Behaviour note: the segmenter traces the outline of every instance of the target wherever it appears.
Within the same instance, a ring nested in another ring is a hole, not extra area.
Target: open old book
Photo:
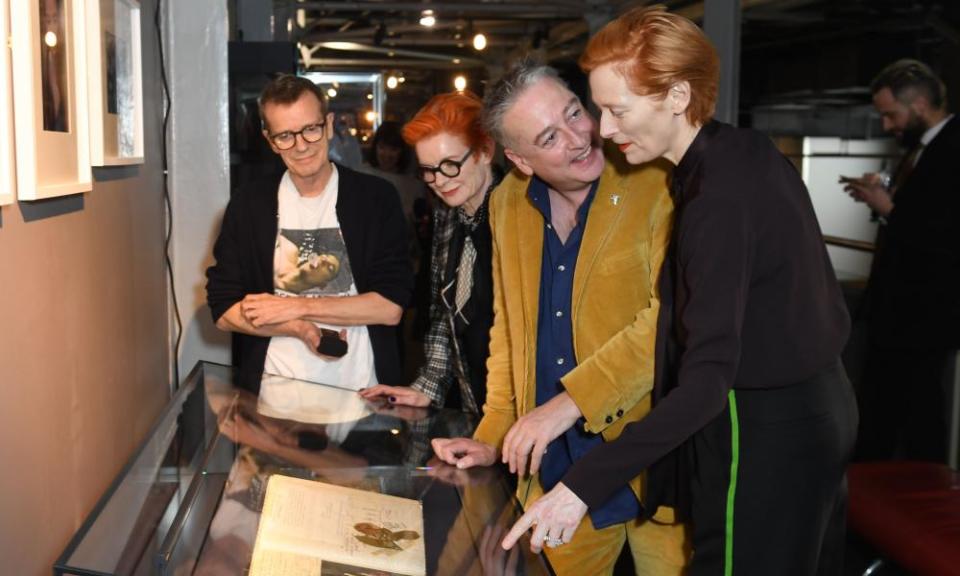
[[[274,474],[269,480],[251,564],[248,576],[426,576],[422,507],[418,501]]]

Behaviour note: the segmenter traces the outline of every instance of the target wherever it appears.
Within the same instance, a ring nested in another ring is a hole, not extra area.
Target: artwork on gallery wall
[[[93,166],[123,165],[143,162],[143,128],[140,18],[141,12],[139,0],[87,0],[87,53],[90,126],[90,159]]]
[[[10,2],[12,59],[13,89],[16,162],[17,196],[20,200],[36,200],[89,191],[92,187],[89,147],[84,0],[16,0]]]
[[[10,204],[14,201],[16,184],[15,175],[15,165],[12,96],[11,53],[7,43],[3,42],[0,48],[0,205]],[[10,0],[0,0],[0,39],[9,38],[10,33],[9,8]]]

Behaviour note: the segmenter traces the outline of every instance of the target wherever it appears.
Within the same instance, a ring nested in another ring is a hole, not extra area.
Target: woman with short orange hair
[[[403,127],[402,138],[416,150],[419,175],[444,204],[435,210],[431,263],[431,291],[430,324],[425,340],[425,362],[416,379],[409,387],[375,386],[360,393],[367,398],[386,396],[391,403],[416,406],[444,405],[453,382],[463,411],[479,414],[485,399],[486,361],[489,350],[489,331],[493,321],[492,280],[492,246],[487,211],[490,193],[499,181],[491,167],[495,144],[481,125],[482,102],[469,91],[436,95]]]
[[[656,370],[651,413],[628,427],[618,439],[596,447],[573,465],[560,484],[528,510],[503,542],[509,548],[530,525],[549,535],[574,530],[587,509],[599,505],[628,481],[648,468],[646,513],[652,515],[660,504],[671,505],[692,520],[694,553],[689,575],[802,575],[842,573],[845,504],[844,475],[857,430],[857,405],[839,358],[849,332],[849,319],[806,188],[793,166],[764,135],[712,120],[719,77],[716,51],[701,30],[688,20],[657,7],[633,10],[606,26],[591,40],[581,60],[601,115],[600,134],[616,143],[632,165],[663,157],[676,165],[671,184],[676,216],[671,244],[659,278],[661,304],[656,339]]]

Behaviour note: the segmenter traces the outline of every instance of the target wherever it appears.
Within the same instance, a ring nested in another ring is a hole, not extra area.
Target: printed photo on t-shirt
[[[320,228],[311,230],[281,229],[275,254],[274,273],[274,282],[277,293],[284,293],[302,296],[321,296],[340,295],[348,293],[353,282],[353,277],[345,245],[339,228]]]

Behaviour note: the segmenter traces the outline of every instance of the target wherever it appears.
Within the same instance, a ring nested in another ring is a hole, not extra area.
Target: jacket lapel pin
[[[620,199],[620,195],[616,194],[612,194],[610,197],[610,200],[613,205],[616,206],[619,204]]]

